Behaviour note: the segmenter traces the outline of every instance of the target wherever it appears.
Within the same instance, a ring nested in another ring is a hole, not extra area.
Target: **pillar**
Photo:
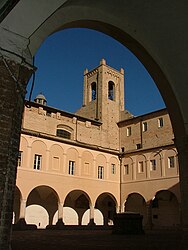
[[[180,174],[180,183],[181,203],[181,225],[183,233],[182,234],[182,239],[181,248],[182,250],[187,249],[188,243],[188,201],[187,197],[188,191],[188,135],[186,135],[181,137],[175,138],[175,144],[178,151],[179,168]]]
[[[21,200],[20,209],[20,219],[23,219],[21,218],[25,219],[26,206],[26,202],[28,202],[24,199]]]
[[[152,228],[152,201],[148,201],[146,204],[146,221],[145,228],[149,230],[153,229]]]
[[[63,203],[59,202],[58,205],[58,220],[56,224],[58,227],[58,228],[62,226],[64,226],[63,217]]]
[[[94,221],[94,206],[91,205],[90,208],[90,216],[88,225],[93,226],[91,225],[96,225]]]
[[[181,211],[182,223],[183,229],[188,231],[188,201],[187,197],[188,191],[188,136],[186,136],[184,137],[175,139],[175,144],[178,150],[179,169],[180,173],[180,183],[181,201]]]
[[[10,249],[10,241],[13,209],[14,193],[16,179],[17,163],[19,148],[22,114],[24,105],[24,101],[27,83],[28,79],[31,75],[32,71],[31,67],[27,67],[26,63],[21,62],[19,63],[0,53],[0,122],[0,202],[0,250],[6,250]]]
[[[17,227],[17,228],[22,229],[24,229],[26,226],[25,216],[26,210],[26,204],[27,200],[23,199],[22,198],[20,205],[20,213],[18,222],[16,223]]]

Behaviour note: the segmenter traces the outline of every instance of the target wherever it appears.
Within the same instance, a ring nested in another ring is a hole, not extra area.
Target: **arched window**
[[[71,133],[63,129],[57,129],[56,135],[59,137],[66,138],[67,139],[71,139]]]
[[[110,81],[108,83],[108,99],[113,100],[114,100],[114,82]]]
[[[91,97],[92,101],[96,99],[96,82],[93,82],[91,85],[91,96],[92,98]]]

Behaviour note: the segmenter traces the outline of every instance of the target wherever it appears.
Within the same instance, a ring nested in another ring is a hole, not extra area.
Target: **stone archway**
[[[152,201],[152,220],[153,228],[175,228],[179,227],[180,223],[180,216],[179,212],[180,210],[178,201],[176,197],[171,191],[167,190],[161,190],[156,193],[155,197]]]
[[[1,35],[0,40],[1,54],[0,69],[1,73],[0,82],[0,120],[3,121],[0,128],[4,131],[0,136],[0,140],[4,142],[1,146],[0,150],[2,155],[1,172],[1,188],[3,191],[0,198],[3,202],[1,204],[0,210],[11,215],[1,219],[0,236],[0,244],[2,249],[8,249],[10,238],[13,205],[12,204],[15,185],[16,168],[16,164],[18,153],[22,111],[26,85],[33,69],[31,65],[32,57],[45,38],[50,34],[61,29],[71,27],[83,27],[92,28],[105,33],[113,37],[129,48],[141,61],[145,66],[155,81],[163,97],[169,112],[175,134],[175,142],[179,153],[180,173],[180,183],[181,191],[183,227],[188,227],[188,203],[186,195],[188,190],[187,184],[188,174],[187,166],[188,162],[188,115],[187,80],[188,76],[187,67],[187,56],[188,52],[187,43],[187,33],[184,29],[185,25],[188,21],[186,12],[188,4],[186,0],[170,2],[165,2],[155,1],[148,5],[148,0],[130,2],[129,0],[117,2],[113,0],[105,1],[70,0],[66,1],[53,1],[53,4],[49,4],[49,1],[42,2],[39,7],[38,1],[33,1],[29,3],[26,1],[18,1],[15,7],[7,8],[6,14],[1,15]]]
[[[58,208],[58,201],[59,199],[56,192],[50,187],[46,186],[38,186],[33,189],[30,193],[27,199],[26,208],[26,222],[28,221],[29,224],[38,224],[37,225],[38,228],[43,228],[47,226],[48,225],[52,225],[54,215]],[[32,217],[33,219],[33,223],[32,222]]]
[[[82,223],[82,218],[84,214],[90,207],[91,201],[88,195],[88,194],[81,190],[73,190],[66,196],[64,204],[64,207],[69,207],[73,209],[77,212],[78,216],[78,224],[81,225]]]
[[[115,198],[112,194],[108,193],[103,193],[101,194],[100,194],[96,201],[95,206],[95,208],[101,211],[103,215],[104,219],[104,225],[113,225],[114,215],[116,214],[117,206],[117,202]]]
[[[147,224],[146,223],[147,210],[146,209],[146,202],[142,195],[141,195],[137,193],[133,193],[129,194],[125,203],[125,212],[132,212],[141,214],[143,217],[143,225]]]

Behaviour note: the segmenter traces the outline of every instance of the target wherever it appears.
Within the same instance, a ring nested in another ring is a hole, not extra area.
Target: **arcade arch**
[[[95,206],[96,209],[100,210],[103,215],[104,221],[104,225],[113,225],[113,223],[114,215],[115,215],[118,208],[117,202],[115,198],[112,194],[108,193],[103,193],[99,195],[96,201]]]
[[[143,217],[143,225],[145,225],[147,221],[147,220],[146,216],[147,218],[146,202],[144,198],[141,194],[137,193],[133,193],[129,194],[125,203],[125,212],[132,212],[141,214]]]
[[[78,224],[81,225],[82,223],[82,218],[84,213],[89,209],[91,204],[91,200],[87,193],[81,190],[73,190],[66,196],[64,204],[64,207],[69,207],[75,210],[78,215]]]
[[[26,204],[26,216],[25,214],[26,223],[32,224],[36,224],[38,228],[43,228],[47,226],[48,225],[52,225],[54,215],[58,208],[59,197],[54,189],[48,186],[38,186],[33,189],[28,196]]]
[[[153,200],[152,201],[152,223],[154,228],[170,228],[175,227],[173,228],[179,227],[180,223],[180,205],[175,195],[175,194],[168,190],[161,190],[156,193],[156,194]]]

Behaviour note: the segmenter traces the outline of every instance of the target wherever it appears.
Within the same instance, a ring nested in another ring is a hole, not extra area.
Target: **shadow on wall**
[[[180,197],[179,192],[179,183],[166,190],[160,190],[156,193],[155,197],[151,200],[146,202],[142,195],[135,193],[129,194],[129,195],[125,204],[125,212],[132,212],[139,213],[144,216],[143,217],[143,225],[145,228],[154,229],[175,229],[180,227],[180,201],[176,197]]]

